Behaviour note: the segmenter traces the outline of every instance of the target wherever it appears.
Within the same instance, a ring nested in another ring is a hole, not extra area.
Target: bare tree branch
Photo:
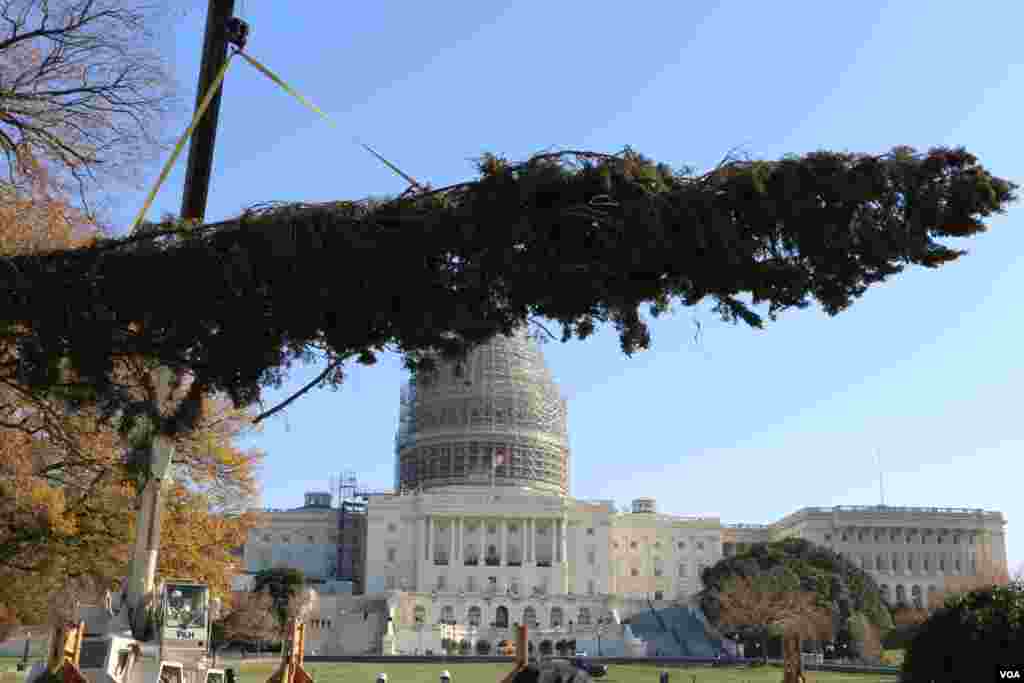
[[[0,151],[7,160],[9,180],[22,186],[27,181],[43,182],[74,190],[84,200],[88,191],[106,180],[128,180],[159,146],[156,133],[173,103],[172,84],[160,55],[152,47],[154,40],[148,24],[152,16],[147,7],[133,0],[13,0],[0,5]],[[49,173],[42,171],[39,163],[46,163]]]

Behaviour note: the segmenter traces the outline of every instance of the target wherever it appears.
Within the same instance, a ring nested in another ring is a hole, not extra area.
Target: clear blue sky
[[[558,146],[618,152],[626,144],[660,161],[707,170],[735,146],[759,159],[823,149],[881,153],[895,146],[965,145],[998,175],[1024,182],[1020,119],[1024,103],[1024,57],[1017,46],[1024,4],[998,1],[979,9],[959,2],[756,3],[752,2],[623,4],[522,1],[503,9],[496,3],[308,3],[239,2],[253,28],[249,50],[331,115],[338,125],[331,127],[241,60],[228,73],[207,218],[220,220],[262,200],[319,201],[398,193],[405,184],[351,141],[356,134],[417,178],[438,186],[473,176],[471,159],[488,150],[515,159]],[[627,359],[609,328],[587,341],[546,345],[547,360],[569,401],[574,496],[627,502],[635,496],[654,496],[665,513],[720,515],[725,522],[769,522],[802,506],[879,503],[875,449],[881,449],[886,504],[981,507],[1006,513],[1011,569],[1024,561],[1024,495],[1024,439],[1021,293],[1024,279],[1024,207],[991,221],[991,232],[966,243],[972,254],[936,272],[912,271],[870,292],[848,312],[831,319],[816,308],[791,313],[761,332],[722,324],[701,307],[654,323],[652,350]],[[344,389],[309,394],[247,442],[268,452],[262,479],[266,506],[299,506],[304,490],[325,488],[329,476],[351,468],[368,487],[390,488],[401,369],[397,357],[386,357],[374,368],[354,368]],[[174,70],[190,106],[193,100],[206,3],[193,0],[193,8],[175,21]],[[178,211],[184,164],[180,161],[150,215]],[[127,195],[119,216],[126,225],[145,194]],[[295,372],[288,389],[298,388],[320,369]],[[695,319],[702,323],[703,336],[695,343]],[[174,134],[186,126],[184,108]]]

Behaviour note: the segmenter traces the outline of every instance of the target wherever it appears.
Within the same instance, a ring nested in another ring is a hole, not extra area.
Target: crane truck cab
[[[57,629],[53,636],[52,657],[61,657],[88,683],[224,683],[224,670],[209,668],[207,660],[209,625],[209,590],[206,585],[187,581],[167,580],[161,592],[157,622],[157,642],[147,643],[134,639],[125,621],[112,622],[108,615],[88,608],[82,612],[85,618],[77,624],[69,624]],[[32,683],[29,673],[25,683]]]

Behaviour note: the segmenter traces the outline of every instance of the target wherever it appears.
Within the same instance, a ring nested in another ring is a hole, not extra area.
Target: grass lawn
[[[431,664],[411,663],[392,664],[384,663],[307,663],[306,668],[316,683],[374,683],[378,672],[386,672],[390,683],[437,683],[441,670],[446,669],[452,674],[452,683],[497,683],[509,671],[509,665],[494,663],[448,663]],[[768,666],[754,669],[714,669],[706,667],[679,668],[669,667],[670,683],[776,683],[782,680],[781,668]],[[661,667],[645,664],[629,665],[610,665],[608,677],[596,680],[602,683],[658,683]],[[895,683],[898,678],[869,674],[856,674],[825,672],[805,672],[807,683]],[[266,662],[233,662],[226,665],[235,668],[237,683],[264,683],[278,664]],[[18,658],[0,657],[0,683],[21,683],[24,674],[14,672]]]
[[[377,672],[388,673],[388,683],[437,683],[442,670],[446,669],[452,674],[452,683],[498,683],[510,669],[509,665],[494,663],[448,663],[433,664],[341,663],[334,664],[308,663],[306,669],[317,683],[374,683]],[[713,669],[708,667],[668,668],[671,683],[778,683],[782,677],[781,668],[769,666],[753,669]],[[661,667],[644,664],[630,665],[610,665],[608,677],[596,681],[612,683],[658,683]],[[877,675],[822,672],[805,672],[807,683],[895,683],[898,678]],[[263,683],[275,667],[269,663],[235,664],[238,683]]]

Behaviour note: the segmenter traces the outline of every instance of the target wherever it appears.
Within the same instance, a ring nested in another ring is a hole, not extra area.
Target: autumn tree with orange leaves
[[[784,660],[784,683],[797,683],[804,680],[800,652],[801,639],[824,639],[832,634],[832,616],[828,608],[818,604],[816,592],[800,590],[799,578],[787,570],[774,573],[752,577],[736,576],[725,579],[719,597],[721,608],[719,624],[729,629],[758,631],[766,645],[768,635],[773,630],[782,631]]]
[[[974,570],[961,575],[948,575],[944,577],[942,588],[929,594],[927,600],[927,609],[934,610],[942,607],[948,597],[978,589],[988,588],[992,586],[1006,586],[1010,581],[1010,576],[1006,565],[993,556],[993,549],[989,534],[982,532],[977,540]]]
[[[55,617],[50,601],[67,587],[85,601],[94,600],[126,572],[135,521],[135,504],[140,483],[130,468],[132,434],[120,434],[118,421],[90,406],[75,404],[72,396],[56,391],[43,394],[26,389],[13,368],[16,354],[11,347],[0,347],[0,602],[6,623],[35,623]],[[248,414],[215,397],[205,397],[202,405],[203,419],[196,429],[176,439],[176,481],[167,505],[159,572],[164,575],[187,576],[209,583],[216,593],[225,594],[238,562],[230,551],[240,546],[256,519],[249,509],[257,493],[256,467],[261,454],[240,450],[234,443],[249,427]],[[0,204],[0,255],[29,253],[87,243],[101,232],[55,188],[34,180],[27,189],[0,182],[5,201]],[[117,373],[125,392],[143,395],[148,364],[138,359],[124,359]]]
[[[105,235],[90,207],[113,183],[135,176],[141,165],[158,157],[160,125],[172,104],[173,85],[152,34],[161,4],[121,0],[13,0],[0,3],[0,156],[7,164],[0,183],[0,256],[15,256],[86,245]],[[47,393],[29,390],[16,371],[18,356],[14,347],[0,345],[0,611],[3,623],[35,623],[61,617],[73,599],[94,600],[127,572],[140,479],[131,457],[138,434],[124,427],[122,419],[80,401],[60,384]],[[255,469],[261,454],[241,451],[234,443],[248,428],[248,416],[215,397],[203,397],[201,423],[176,438],[175,481],[167,504],[158,572],[164,575],[188,576],[209,583],[216,594],[226,594],[238,561],[230,552],[241,545],[255,520],[249,509],[257,492]],[[124,358],[114,372],[125,395],[145,397],[149,365],[136,358]],[[75,376],[62,366],[51,370],[71,384]]]

